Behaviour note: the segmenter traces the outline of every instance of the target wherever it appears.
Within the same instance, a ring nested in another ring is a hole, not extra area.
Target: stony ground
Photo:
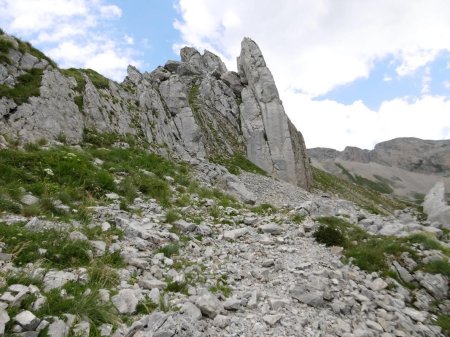
[[[116,270],[120,280],[114,286],[99,289],[100,301],[113,305],[118,314],[116,321],[95,323],[86,315],[39,316],[39,311],[45,304],[48,292],[73,282],[87,283],[87,268],[70,268],[62,270],[45,270],[32,264],[16,269],[3,255],[2,272],[24,271],[41,279],[42,287],[25,284],[6,285],[0,299],[0,326],[8,325],[14,336],[95,336],[135,337],[152,336],[344,336],[441,336],[440,328],[433,324],[434,316],[426,309],[430,302],[440,297],[445,300],[448,294],[448,280],[440,275],[400,270],[422,284],[425,290],[414,294],[391,278],[383,279],[376,273],[369,274],[341,261],[342,250],[337,247],[328,248],[315,242],[312,234],[317,224],[314,219],[318,216],[340,216],[350,221],[364,221],[381,228],[394,219],[371,215],[346,201],[310,194],[289,185],[251,174],[243,174],[241,180],[259,201],[288,206],[265,214],[249,207],[216,207],[217,200],[191,195],[191,205],[178,208],[182,218],[166,224],[167,212],[152,200],[136,199],[129,211],[120,210],[118,196],[110,195],[110,204],[93,208],[92,226],[107,234],[113,228],[123,230],[124,236],[111,236],[111,240],[90,240],[95,257],[119,250],[126,265]],[[87,240],[80,227],[36,219],[28,219],[17,216],[3,216],[5,222],[28,221],[26,227],[31,230],[65,226],[74,240]],[[412,222],[414,218],[398,212],[397,223]],[[28,294],[34,294],[33,303],[25,309],[21,304]],[[20,307],[11,318],[6,311],[13,306]],[[220,212],[211,217],[213,207]],[[401,228],[403,232],[411,229],[406,225]]]

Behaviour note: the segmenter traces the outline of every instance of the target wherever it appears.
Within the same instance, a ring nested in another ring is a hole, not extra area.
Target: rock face
[[[450,225],[450,207],[447,203],[445,196],[445,187],[443,182],[438,182],[429,192],[426,196],[424,202],[423,207],[424,211],[428,216],[428,220],[431,222],[438,222],[446,225]]]
[[[250,160],[277,178],[308,188],[311,181],[311,171],[308,162],[303,137],[295,128],[285,113],[272,75],[266,64],[262,54],[256,43],[249,38],[245,38],[242,43],[241,53],[238,59],[238,68],[242,83],[248,84],[242,91],[241,122],[247,149],[247,155]]]
[[[3,33],[0,39],[11,41],[7,51],[2,51],[2,60],[9,60],[0,64],[0,85],[6,94],[0,97],[0,134],[24,142],[34,142],[43,138],[50,142],[57,140],[73,144],[89,140],[93,133],[113,133],[125,136],[130,135],[150,145],[155,151],[185,160],[232,156],[236,154],[245,154],[250,160],[273,176],[306,188],[311,186],[311,172],[302,136],[295,128],[286,115],[282,105],[272,76],[256,43],[246,37],[242,43],[242,51],[238,61],[239,74],[228,70],[219,57],[208,51],[201,54],[193,48],[187,47],[180,50],[181,61],[171,61],[149,73],[140,73],[136,68],[129,66],[128,75],[121,85],[109,80],[91,70],[75,69],[61,70],[49,61],[32,55],[18,47],[24,43]],[[24,81],[36,83],[34,90],[18,97],[13,92],[24,89]]]

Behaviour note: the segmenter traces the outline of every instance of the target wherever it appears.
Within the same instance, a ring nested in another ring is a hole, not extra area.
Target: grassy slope
[[[314,178],[313,188],[334,194],[341,198],[353,201],[361,207],[378,214],[389,214],[398,209],[402,209],[408,206],[408,205],[389,196],[381,193],[368,186],[361,186],[354,182],[350,182],[344,179],[335,176],[313,167],[313,180]]]

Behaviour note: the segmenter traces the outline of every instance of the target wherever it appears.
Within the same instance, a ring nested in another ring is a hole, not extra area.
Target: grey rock
[[[247,156],[250,160],[273,176],[307,189],[312,185],[312,174],[306,154],[306,150],[302,135],[295,128],[286,115],[271,73],[267,67],[261,51],[254,41],[245,37],[241,44],[241,53],[238,59],[238,68],[241,81],[249,84],[242,90],[241,119],[242,128],[247,145]]]
[[[102,256],[105,254],[106,250],[106,244],[104,241],[98,240],[90,240],[89,242],[94,249],[94,255],[97,257]]]
[[[73,327],[73,333],[78,336],[81,337],[89,337],[90,330],[90,326],[89,322],[85,321],[82,321],[78,323]]]
[[[373,290],[375,291],[379,291],[386,288],[388,285],[383,279],[379,278],[378,278],[370,282],[368,286]]]
[[[112,331],[113,329],[113,325],[104,323],[104,324],[101,325],[99,329],[100,331],[100,336],[105,337],[111,336]]]
[[[424,322],[427,319],[428,315],[426,312],[420,311],[407,307],[403,309],[402,312],[410,317],[416,321],[420,322]]]
[[[32,205],[37,204],[40,200],[39,198],[34,196],[30,194],[25,194],[21,199],[21,203],[25,204],[26,205]]]
[[[238,299],[234,297],[228,299],[224,302],[223,303],[224,310],[235,311],[240,309],[242,305],[241,300]]]
[[[248,233],[248,229],[246,228],[240,228],[232,230],[226,231],[223,234],[224,239],[229,241],[233,241],[247,234]]]
[[[218,314],[214,319],[212,324],[216,327],[223,329],[224,329],[229,325],[230,321],[230,317],[225,316],[220,314]]]
[[[196,225],[196,224],[188,222],[184,220],[181,219],[176,221],[173,224],[173,226],[183,232],[191,232],[195,230],[197,226]]]
[[[4,253],[0,253],[0,261],[9,262],[12,260],[13,255],[11,254]]]
[[[55,271],[51,270],[45,274],[45,276],[43,280],[44,284],[44,291],[48,292],[50,290],[61,287],[65,284],[70,281],[76,281],[78,277],[74,273],[62,271]]]
[[[167,283],[154,278],[141,278],[138,283],[140,287],[141,287],[145,289],[160,289],[162,290],[166,288],[167,287]]]
[[[119,313],[124,314],[131,314],[135,312],[136,310],[137,305],[139,301],[137,297],[136,298],[136,294],[135,290],[129,289],[121,289],[118,294],[112,297],[111,300],[114,305],[119,312]]]
[[[25,331],[33,331],[39,325],[40,321],[41,320],[34,315],[34,314],[29,311],[26,310],[21,312],[17,315],[14,318],[15,321],[20,324]]]
[[[88,239],[86,235],[78,231],[74,231],[69,234],[69,239],[72,241],[80,240],[81,241],[87,241]]]
[[[206,293],[198,298],[195,302],[196,306],[201,310],[202,314],[210,318],[214,318],[216,316],[221,312],[223,307],[221,303],[216,296],[210,293]]]
[[[267,315],[263,316],[263,318],[264,322],[265,322],[271,326],[275,325],[275,324],[281,320],[282,316],[283,315],[277,314],[273,315]]]
[[[10,320],[10,318],[6,310],[0,308],[0,337],[3,337],[5,332],[5,326]]]
[[[439,274],[433,274],[423,273],[420,279],[420,283],[423,287],[429,291],[431,295],[433,295],[436,299],[441,300],[447,297],[449,289],[448,281],[443,275]]]
[[[320,291],[307,291],[302,287],[294,287],[290,292],[291,297],[301,302],[314,307],[318,307],[323,305],[324,304],[323,293]]]
[[[48,333],[47,333],[49,337],[67,337],[69,333],[70,329],[69,328],[63,320],[59,319],[57,319],[48,326]]]
[[[396,271],[402,280],[406,282],[412,282],[414,279],[414,277],[409,273],[407,269],[400,265],[397,261],[393,261],[392,263],[395,271]]]
[[[270,224],[266,224],[259,226],[259,229],[264,233],[275,235],[281,235],[283,232],[283,228],[280,226],[274,223],[268,223]]]
[[[192,303],[191,302],[187,302],[182,305],[181,310],[183,313],[189,316],[193,319],[196,320],[200,320],[202,317],[202,313],[200,309]]]

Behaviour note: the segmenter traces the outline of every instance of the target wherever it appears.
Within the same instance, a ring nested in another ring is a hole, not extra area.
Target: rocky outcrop
[[[181,61],[171,61],[149,73],[141,73],[131,65],[128,69],[128,76],[120,85],[91,70],[75,69],[62,70],[29,46],[24,48],[24,43],[3,33],[0,37],[5,42],[1,52],[0,77],[0,134],[24,142],[34,142],[40,139],[65,141],[71,144],[81,143],[89,131],[129,135],[147,144],[155,151],[187,160],[231,156],[237,154],[246,154],[249,159],[273,176],[308,189],[311,184],[311,172],[302,136],[295,128],[286,115],[272,76],[256,43],[246,37],[242,43],[242,51],[238,61],[239,74],[228,70],[219,57],[206,50],[203,55],[193,48],[187,47],[180,50]]]
[[[423,211],[427,214],[429,222],[438,222],[444,225],[450,226],[450,207],[446,200],[445,187],[444,182],[440,181],[432,188],[426,196],[423,205]]]
[[[242,43],[241,53],[238,59],[238,68],[241,82],[246,84],[242,91],[241,120],[243,135],[246,141],[247,155],[250,160],[277,178],[308,188],[312,180],[304,143],[302,135],[297,131],[285,113],[272,75],[266,64],[262,54],[256,43],[249,38],[245,38]]]

